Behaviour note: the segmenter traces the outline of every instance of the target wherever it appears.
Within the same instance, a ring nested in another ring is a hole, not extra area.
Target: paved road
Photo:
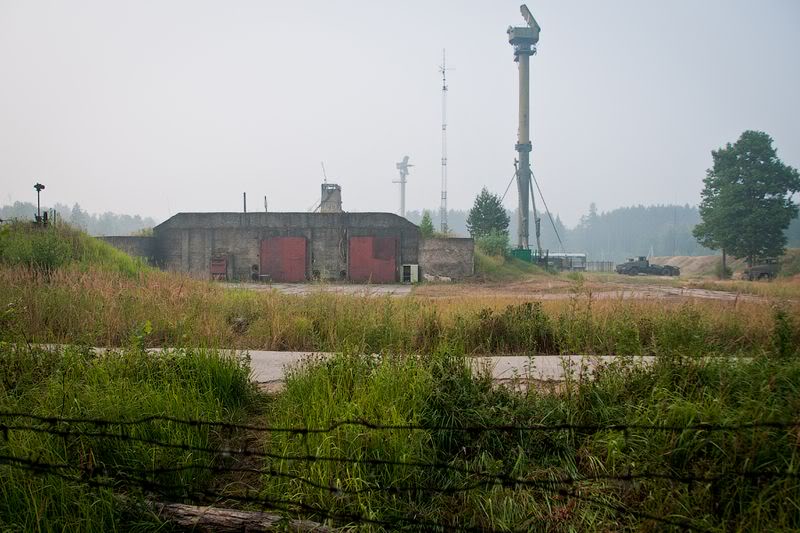
[[[488,356],[471,358],[473,368],[479,369],[490,368],[494,379],[499,382],[508,381],[518,378],[528,381],[560,382],[565,380],[570,368],[577,375],[581,373],[591,374],[598,364],[609,363],[615,360],[617,356],[584,356],[580,355],[560,356],[539,355],[531,357],[513,356]],[[325,357],[331,355],[326,353],[299,352],[249,351],[253,380],[267,388],[280,388],[284,378],[285,369],[299,364],[303,361],[315,357]],[[640,364],[652,364],[654,357],[638,357],[634,360]]]

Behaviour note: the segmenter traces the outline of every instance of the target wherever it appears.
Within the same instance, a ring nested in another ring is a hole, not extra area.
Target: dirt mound
[[[705,256],[664,256],[651,258],[651,263],[661,265],[670,265],[680,267],[682,276],[699,276],[714,275],[717,266],[721,260],[721,255],[707,255]],[[742,270],[745,265],[743,260],[728,258],[728,265],[735,272]]]

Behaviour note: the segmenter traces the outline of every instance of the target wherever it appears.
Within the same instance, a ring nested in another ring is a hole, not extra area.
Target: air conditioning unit
[[[419,282],[419,264],[404,264],[402,267],[401,283],[415,283]]]

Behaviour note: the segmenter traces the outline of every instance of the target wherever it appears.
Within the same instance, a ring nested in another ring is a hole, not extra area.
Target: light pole
[[[40,223],[41,221],[40,195],[41,191],[45,189],[45,185],[37,182],[34,186],[34,188],[37,192],[37,210],[36,223]]]

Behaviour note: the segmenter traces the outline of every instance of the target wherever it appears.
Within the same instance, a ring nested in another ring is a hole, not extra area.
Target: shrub
[[[505,232],[493,231],[487,235],[478,237],[476,240],[476,244],[481,251],[490,256],[506,256],[509,248],[509,235]]]

